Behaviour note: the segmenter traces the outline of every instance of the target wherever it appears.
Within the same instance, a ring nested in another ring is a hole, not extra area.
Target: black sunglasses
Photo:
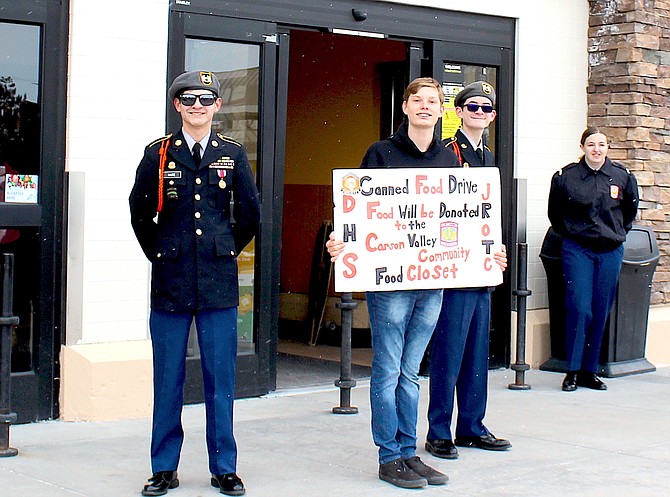
[[[469,103],[464,106],[468,111],[472,112],[476,112],[481,108],[483,113],[489,113],[493,112],[493,107],[492,105],[484,104],[482,105],[474,103]]]
[[[206,107],[214,104],[216,100],[217,96],[210,94],[197,95],[191,94],[182,94],[178,97],[181,104],[185,106],[191,106],[195,105],[197,99],[199,100],[201,105]]]

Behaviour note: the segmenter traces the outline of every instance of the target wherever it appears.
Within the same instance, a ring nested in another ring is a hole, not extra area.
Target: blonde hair
[[[414,80],[408,85],[403,95],[403,101],[407,102],[411,95],[417,94],[419,90],[424,87],[435,88],[437,89],[440,98],[440,102],[444,102],[444,95],[441,84],[433,78],[429,77],[421,77]]]

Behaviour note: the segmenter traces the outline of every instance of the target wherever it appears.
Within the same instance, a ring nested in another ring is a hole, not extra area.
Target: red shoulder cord
[[[169,137],[161,145],[159,152],[159,168],[158,199],[157,212],[160,213],[162,209],[163,205],[163,178],[167,153],[167,148],[169,144]]]
[[[450,144],[458,158],[460,166],[461,165],[462,167],[463,161],[462,155],[460,149],[458,145],[457,141],[454,141]]]

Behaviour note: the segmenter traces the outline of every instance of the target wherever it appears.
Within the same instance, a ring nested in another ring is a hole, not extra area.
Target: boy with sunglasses
[[[483,424],[487,399],[488,359],[490,314],[490,292],[488,288],[444,289],[442,307],[432,339],[432,347],[430,351],[430,399],[428,413],[429,428],[425,448],[434,456],[446,459],[458,458],[457,446],[499,451],[509,449],[511,445],[509,441],[495,437]],[[495,166],[493,155],[483,142],[484,131],[495,118],[495,91],[491,85],[481,80],[468,85],[456,95],[455,102],[456,115],[462,120],[462,127],[447,143],[457,156],[462,167]],[[508,263],[504,245],[501,251],[494,254],[494,258],[503,271]],[[455,441],[452,441],[451,423],[456,399],[458,403],[458,414]]]
[[[184,435],[181,422],[186,351],[191,323],[195,319],[202,366],[206,412],[206,438],[212,486],[227,495],[244,495],[244,483],[236,474],[237,450],[233,432],[233,406],[237,349],[237,317],[238,295],[237,256],[256,234],[260,218],[260,211],[257,188],[243,146],[220,133],[211,132],[213,116],[221,107],[218,78],[209,71],[193,71],[180,74],[169,87],[169,96],[182,121],[181,129],[148,145],[137,170],[135,182],[129,199],[132,226],[143,251],[152,264],[150,330],[153,351],[154,397],[151,449],[152,476],[140,492],[146,496],[163,495],[179,485],[177,470]]]

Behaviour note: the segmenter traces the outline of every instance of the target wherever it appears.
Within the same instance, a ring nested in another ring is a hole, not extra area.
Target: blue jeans
[[[416,455],[416,432],[419,396],[418,372],[425,350],[429,342],[439,315],[442,303],[442,290],[370,292],[366,295],[371,328],[373,355],[370,385],[370,397],[372,416],[372,432],[374,443],[379,447],[379,463],[383,464],[399,458],[407,459]]]
[[[566,283],[566,357],[569,371],[597,372],[597,368],[605,325],[614,302],[623,255],[623,245],[610,252],[596,253],[568,239],[564,239],[562,246],[563,269]]]

